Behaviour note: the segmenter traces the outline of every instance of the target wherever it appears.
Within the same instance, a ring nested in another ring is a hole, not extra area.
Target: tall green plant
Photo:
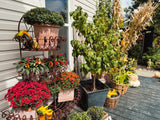
[[[97,10],[95,15],[93,17],[93,23],[89,23],[87,22],[88,14],[85,12],[83,12],[81,7],[80,6],[74,11],[70,13],[70,14],[74,21],[73,20],[72,26],[74,26],[79,33],[85,37],[85,41],[71,40],[71,44],[73,48],[73,56],[75,57],[79,57],[77,56],[82,55],[84,57],[85,61],[86,62],[82,64],[81,69],[86,75],[90,71],[93,76],[93,90],[95,90],[95,82],[96,76],[97,74],[101,75],[103,71],[107,71],[112,67],[117,65],[117,57],[120,56],[120,52],[117,41],[120,39],[120,35],[118,29],[115,29],[115,24],[117,21],[115,20],[119,19],[115,17],[111,17],[112,9],[111,2],[112,1],[108,0],[107,1],[106,5],[103,0],[101,0],[99,4],[98,10]]]

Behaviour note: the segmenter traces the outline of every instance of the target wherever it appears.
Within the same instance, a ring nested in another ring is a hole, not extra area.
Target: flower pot
[[[99,120],[104,120],[108,117],[108,113],[106,113],[106,115],[101,119]]]
[[[41,76],[40,72],[39,74],[36,74],[32,72],[30,72],[28,76],[26,73],[22,74],[24,80],[35,81],[39,81],[41,77]]]
[[[78,106],[82,108],[82,109],[86,111],[89,107],[94,106],[98,106],[103,107],[104,103],[108,93],[109,89],[107,86],[97,79],[96,80],[96,87],[99,88],[101,88],[96,91],[87,91],[85,87],[87,85],[88,87],[92,86],[93,81],[91,80],[85,80],[80,82],[81,98],[78,104]]]
[[[58,35],[60,26],[54,25],[47,25],[43,24],[43,25],[34,24],[33,27],[34,25],[34,32],[35,36],[38,41],[40,49],[46,49],[50,47],[55,48],[56,48],[58,44],[58,40],[56,39],[55,39]]]
[[[18,113],[21,119],[30,120],[32,118],[36,119],[35,118],[37,117],[36,110],[32,110],[30,107],[28,110],[20,109],[15,109],[14,113],[17,114]]]
[[[45,115],[41,116],[39,116],[39,120],[45,120]]]
[[[107,97],[105,101],[104,107],[111,109],[113,109],[117,107],[120,95],[118,91],[117,94],[118,92],[118,96],[116,97],[109,98]]]
[[[58,95],[58,102],[72,101],[74,100],[74,89],[69,89],[65,90],[61,90],[61,91]]]
[[[122,95],[126,94],[127,90],[129,86],[128,84],[118,84],[112,83],[111,86],[112,88],[118,91],[120,95]]]

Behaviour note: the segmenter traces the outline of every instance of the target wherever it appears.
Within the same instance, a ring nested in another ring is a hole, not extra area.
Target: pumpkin
[[[160,72],[156,72],[155,75],[157,78],[160,78]]]
[[[137,81],[138,79],[138,75],[136,74],[132,74],[130,75],[129,76],[129,81]]]
[[[138,80],[136,81],[130,81],[130,87],[139,87],[140,85],[140,81]]]

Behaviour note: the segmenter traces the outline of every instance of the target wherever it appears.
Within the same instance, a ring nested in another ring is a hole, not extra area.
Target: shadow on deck
[[[139,76],[139,79],[141,83],[140,87],[136,88],[129,88],[126,95],[120,96],[119,102],[117,108],[115,109],[110,109],[104,108],[107,113],[111,116],[113,120],[160,120],[160,84],[159,79],[151,78],[147,77]]]

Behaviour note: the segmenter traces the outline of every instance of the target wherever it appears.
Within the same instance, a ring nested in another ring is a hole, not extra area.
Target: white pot
[[[58,102],[72,101],[74,100],[74,89],[68,89],[64,90],[60,90],[62,91],[58,94]]]

